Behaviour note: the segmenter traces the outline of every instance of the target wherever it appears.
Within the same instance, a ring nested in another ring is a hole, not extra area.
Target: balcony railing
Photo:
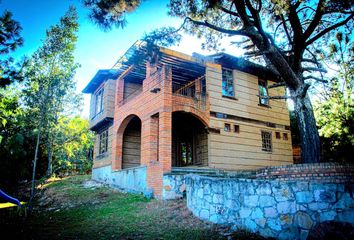
[[[206,108],[207,96],[205,86],[205,76],[201,76],[195,80],[186,84],[182,84],[178,82],[172,82],[172,89],[173,95],[185,97],[190,99],[193,100],[192,104],[197,108],[203,110],[207,109]]]

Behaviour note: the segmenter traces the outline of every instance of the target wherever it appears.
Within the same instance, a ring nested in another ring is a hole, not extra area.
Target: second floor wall
[[[113,119],[114,115],[115,93],[115,80],[107,80],[101,84],[91,96],[90,107],[90,128],[93,128],[104,119]]]

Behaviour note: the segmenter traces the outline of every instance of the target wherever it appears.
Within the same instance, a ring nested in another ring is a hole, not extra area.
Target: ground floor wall
[[[95,133],[94,149],[93,158],[93,168],[105,166],[111,164],[112,150],[113,131],[113,127],[112,125],[108,125],[99,130]],[[104,131],[106,131],[106,129],[108,134],[107,139],[107,151],[103,153],[100,154],[100,134]]]
[[[208,138],[208,151],[209,167],[219,169],[231,170],[248,169],[255,169],[270,166],[284,165],[293,163],[293,159],[291,139],[291,132],[282,126],[269,127],[259,123],[253,123],[239,120],[211,117],[210,122],[211,129],[216,129],[221,131],[210,131]],[[269,132],[271,136],[270,142],[271,146],[271,151],[263,151],[262,131]]]
[[[126,169],[113,171],[111,166],[103,166],[105,167],[95,168],[92,171],[92,179],[109,185],[113,187],[121,189],[125,191],[136,193],[141,193],[148,197],[152,197],[152,191],[147,185],[147,170],[146,166],[142,166]]]

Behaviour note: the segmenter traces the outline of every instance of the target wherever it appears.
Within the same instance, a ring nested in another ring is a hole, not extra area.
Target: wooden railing
[[[172,82],[172,91],[173,95],[177,95],[189,98],[194,100],[193,105],[202,110],[205,110],[206,108],[207,95],[206,92],[205,87],[203,87],[203,79],[204,81],[206,76],[202,76],[191,82],[184,84],[177,82]],[[204,82],[205,85],[205,80]]]

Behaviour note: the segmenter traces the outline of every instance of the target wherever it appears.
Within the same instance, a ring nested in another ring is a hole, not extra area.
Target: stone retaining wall
[[[238,228],[245,228],[253,232],[257,232],[263,236],[268,237],[274,237],[280,239],[306,239],[311,229],[318,223],[329,221],[336,221],[354,224],[354,207],[353,196],[354,184],[332,183],[323,183],[312,181],[291,181],[244,179],[220,178],[195,175],[191,174],[186,176],[187,198],[187,206],[197,217],[214,223],[232,225]]]
[[[147,187],[147,170],[146,166],[141,166],[127,169],[119,170],[112,171],[111,166],[104,166],[106,167],[94,168],[92,171],[92,179],[96,181],[101,182],[128,192],[139,193],[143,193],[147,197],[152,197],[152,190]]]
[[[324,182],[342,183],[349,182],[354,183],[354,164],[328,163],[319,163],[315,164],[311,163],[312,164],[296,164],[281,166],[276,166],[264,168],[257,171],[256,177],[259,179],[268,179],[291,180],[304,180],[302,181],[310,180],[314,180]]]
[[[186,193],[185,176],[187,175],[183,174],[165,174],[163,177],[163,182],[162,199],[165,200],[177,199],[185,197]]]

